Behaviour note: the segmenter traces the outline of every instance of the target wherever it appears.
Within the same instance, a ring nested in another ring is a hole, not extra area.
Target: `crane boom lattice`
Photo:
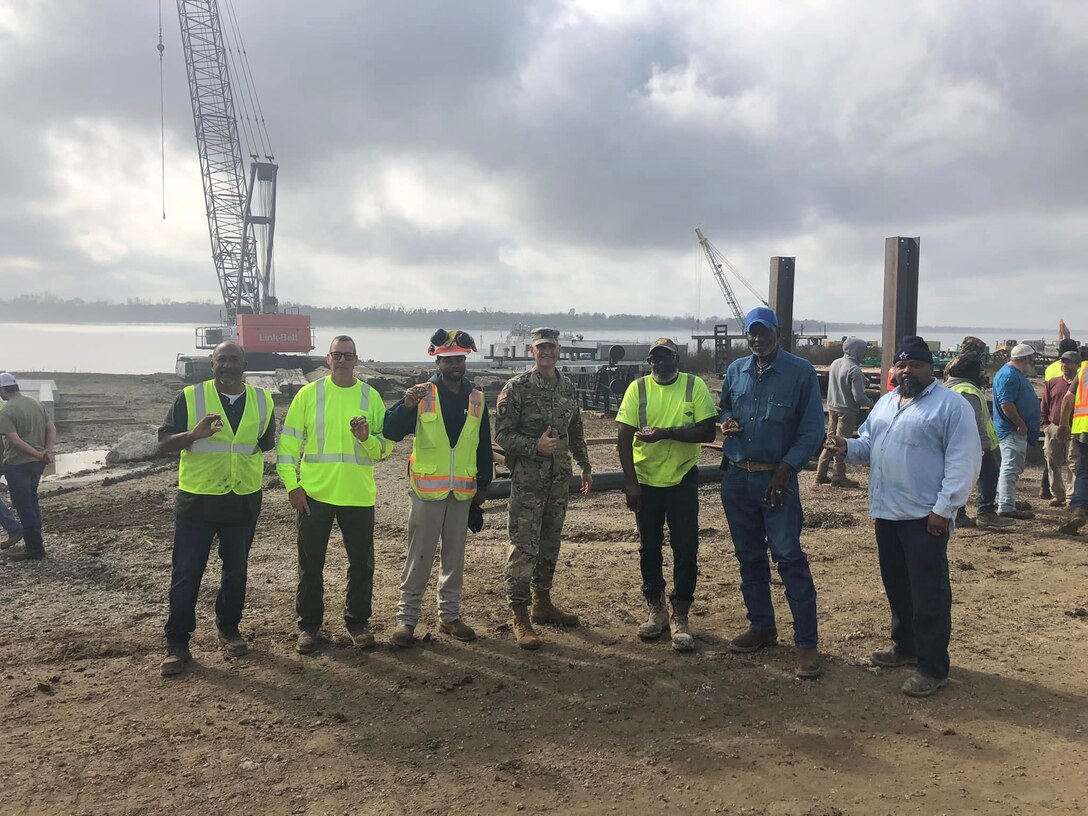
[[[701,229],[697,227],[696,234],[715,279],[726,300],[728,305],[742,332],[744,331],[745,314],[740,305],[733,289],[724,273],[725,268],[750,291],[763,305],[768,306],[767,302],[759,293],[739,272],[713,245],[706,237]]]

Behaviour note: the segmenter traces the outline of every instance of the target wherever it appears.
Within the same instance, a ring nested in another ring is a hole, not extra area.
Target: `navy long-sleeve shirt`
[[[460,391],[452,392],[445,386],[440,374],[436,373],[428,381],[437,385],[441,413],[451,447],[456,446],[468,413],[469,394],[473,386],[469,380],[463,379]],[[477,491],[486,490],[494,476],[494,463],[489,416],[485,402],[482,414],[479,439],[477,450]],[[394,404],[386,414],[383,435],[391,441],[398,442],[415,431],[419,408],[407,408],[402,398]]]
[[[770,464],[784,462],[798,472],[821,446],[824,435],[824,420],[821,395],[815,369],[808,361],[780,349],[771,365],[758,377],[755,355],[736,360],[730,365],[723,383],[720,406],[720,422],[732,417],[741,425],[743,432],[735,436],[726,437],[723,446],[723,469],[728,462],[752,461]]]

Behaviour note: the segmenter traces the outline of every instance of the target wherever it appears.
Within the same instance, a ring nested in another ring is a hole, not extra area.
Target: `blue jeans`
[[[8,482],[12,505],[19,516],[23,529],[26,554],[39,556],[44,555],[44,547],[42,535],[42,523],[38,497],[38,487],[46,464],[39,461],[6,465],[4,474]]]
[[[977,484],[978,492],[978,512],[996,512],[996,499],[999,475],[1002,457],[1000,447],[983,453],[980,474]]]
[[[0,526],[11,536],[19,535],[23,533],[23,528],[21,524],[10,508],[0,496]]]
[[[1001,462],[997,491],[997,504],[999,512],[1006,512],[1015,510],[1017,480],[1024,469],[1028,444],[1027,436],[1013,433],[1000,440]]]
[[[227,631],[237,627],[241,619],[246,595],[248,554],[254,537],[255,525],[222,525],[209,523],[196,516],[176,513],[169,604],[169,614],[165,627],[165,634],[168,644],[187,644],[196,626],[196,608],[200,585],[214,540],[218,535],[219,545],[218,549],[222,565],[220,587],[215,606],[217,628]]]
[[[1070,503],[1070,508],[1083,508],[1088,509],[1088,443],[1074,441],[1070,444],[1076,445],[1079,453],[1075,475],[1075,480]]]
[[[942,679],[948,676],[952,597],[947,556],[948,531],[937,537],[928,533],[926,519],[896,521],[875,519],[875,531],[881,576],[891,611],[891,637],[897,653],[917,657],[919,671],[930,677]]]
[[[751,628],[755,630],[768,630],[776,627],[770,588],[769,550],[785,587],[785,594],[792,613],[795,645],[799,648],[817,648],[816,593],[807,558],[800,545],[803,516],[796,473],[791,478],[782,505],[773,507],[763,499],[773,472],[751,472],[730,465],[724,473],[721,484],[721,497],[740,570],[742,592]]]

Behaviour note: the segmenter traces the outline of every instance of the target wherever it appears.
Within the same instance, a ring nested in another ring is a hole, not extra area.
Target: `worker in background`
[[[521,649],[538,649],[541,643],[531,624],[578,625],[578,617],[556,607],[550,597],[568,500],[572,456],[581,468],[581,492],[587,495],[593,481],[575,385],[556,369],[559,354],[558,331],[552,328],[535,328],[531,333],[531,351],[536,365],[530,370],[508,380],[497,399],[495,436],[505,455],[511,478],[508,531],[510,539],[505,585],[513,616],[513,633]]]
[[[999,437],[1002,460],[998,484],[998,515],[1019,520],[1035,518],[1027,502],[1017,503],[1016,488],[1019,477],[1024,470],[1027,448],[1038,444],[1040,429],[1040,401],[1026,375],[1032,370],[1035,351],[1029,344],[1018,344],[1011,350],[1009,362],[1001,368],[995,376],[993,385],[994,423]]]
[[[853,462],[870,464],[869,496],[883,584],[891,611],[891,648],[873,653],[871,663],[884,669],[916,664],[917,670],[900,688],[910,697],[930,697],[948,682],[952,599],[947,554],[947,547],[957,509],[964,505],[979,474],[981,455],[977,423],[968,402],[934,380],[932,353],[922,338],[908,335],[899,342],[895,356],[898,390],[879,399],[855,438],[829,437],[826,445]]]
[[[1062,410],[1065,398],[1078,374],[1080,366],[1080,356],[1078,351],[1068,350],[1059,357],[1060,374],[1045,381],[1041,409],[1041,426],[1044,437],[1045,472],[1049,477],[1049,484],[1052,498],[1049,504],[1053,507],[1064,507],[1066,503],[1066,483],[1072,493],[1075,477],[1075,447],[1071,446],[1068,428],[1062,424]]]
[[[461,607],[466,538],[470,525],[478,532],[482,525],[482,505],[494,472],[490,424],[483,393],[466,378],[467,355],[477,350],[473,339],[467,332],[439,330],[433,337],[427,353],[436,359],[437,372],[425,383],[411,387],[386,415],[384,436],[394,443],[413,433],[413,451],[409,459],[410,507],[407,530],[408,550],[402,574],[396,626],[391,639],[396,646],[406,647],[414,645],[422,598],[430,577],[435,552],[441,542],[437,588],[439,631],[461,641],[475,641],[476,633],[462,618]]]
[[[834,361],[829,368],[827,398],[827,434],[851,438],[857,429],[860,412],[872,404],[865,392],[865,379],[861,365],[867,345],[864,340],[851,336],[844,341],[842,347],[843,355]],[[842,457],[835,457],[831,451],[825,449],[821,452],[817,469],[816,482],[822,484],[830,484],[841,487],[859,487],[858,483],[847,478],[845,462]],[[829,479],[828,472],[833,463],[833,474]]]
[[[1071,351],[1076,353],[1079,362],[1079,344],[1074,340],[1068,337],[1063,337],[1059,342],[1058,347],[1059,357],[1048,365],[1044,372],[1044,393],[1045,391],[1045,384],[1051,380],[1062,376],[1062,355]],[[1053,500],[1055,496],[1051,489],[1049,469],[1044,462],[1039,497],[1044,500]],[[1048,425],[1045,421],[1046,413],[1046,408],[1043,408],[1044,452],[1046,447],[1045,429]],[[1075,464],[1070,460],[1070,468],[1075,468]],[[1064,325],[1064,321],[1060,321],[1060,329]],[[1057,409],[1060,413],[1060,400]]]
[[[647,359],[652,374],[633,381],[626,390],[617,414],[619,459],[625,478],[626,507],[635,513],[639,532],[642,592],[649,606],[649,619],[638,628],[638,637],[651,641],[670,629],[673,649],[691,652],[695,641],[689,630],[688,617],[696,586],[699,528],[698,465],[702,443],[715,441],[717,410],[703,378],[679,371],[680,356],[675,342],[661,337],[651,344]],[[666,521],[673,558],[673,590],[670,596],[671,615],[665,604],[662,551]]]
[[[967,527],[976,526],[987,529],[1000,529],[1010,526],[1012,522],[998,516],[996,510],[996,496],[1001,457],[998,437],[991,418],[988,402],[982,389],[982,369],[980,357],[976,353],[958,354],[945,368],[945,386],[964,397],[972,409],[976,422],[982,454],[979,477],[977,482],[978,496],[978,511],[976,519],[972,519],[967,515],[965,507],[959,507],[955,521],[955,527]]]
[[[271,393],[244,383],[245,359],[243,350],[233,342],[219,344],[212,353],[213,379],[183,388],[158,431],[159,455],[180,453],[175,511],[168,618],[165,625],[166,655],[159,668],[163,677],[181,674],[190,660],[189,640],[196,626],[196,608],[200,586],[215,539],[223,568],[215,608],[219,646],[230,656],[245,655],[248,645],[239,630],[246,595],[248,558],[262,502],[264,453],[275,446],[275,426]]]
[[[815,370],[808,361],[780,349],[778,320],[771,308],[759,307],[748,313],[744,326],[752,355],[732,362],[723,381],[719,414],[725,438],[723,448],[721,498],[739,564],[742,593],[751,627],[728,644],[733,652],[749,653],[778,642],[770,585],[769,549],[785,588],[785,594],[793,616],[794,641],[797,651],[796,676],[813,679],[823,673],[818,648],[816,593],[809,564],[800,542],[803,517],[797,474],[819,449],[824,436],[821,395]]]
[[[1074,452],[1070,456],[1076,458],[1074,484],[1070,501],[1071,514],[1058,528],[1059,533],[1077,535],[1088,519],[1088,379],[1085,375],[1085,370],[1088,365],[1088,347],[1082,346],[1080,350],[1081,361],[1080,370],[1070,383],[1068,392],[1063,399],[1061,425],[1058,432],[1059,438],[1067,437]]]
[[[40,402],[21,394],[16,376],[4,371],[0,376],[0,398],[5,404],[0,414],[0,435],[4,440],[4,472],[8,485],[12,505],[20,520],[25,550],[10,557],[11,561],[40,560],[45,557],[41,514],[38,498],[38,486],[46,466],[53,461],[57,429]],[[9,539],[8,547],[15,543],[13,534]]]
[[[393,443],[384,437],[385,404],[377,390],[355,377],[356,347],[352,338],[342,334],[332,339],[326,361],[331,373],[299,389],[289,408],[278,445],[277,468],[297,517],[298,579],[296,602],[299,632],[296,648],[301,655],[316,651],[324,613],[323,571],[333,521],[340,527],[349,565],[348,570],[344,622],[353,645],[362,648],[373,648],[375,641],[368,625],[372,614],[376,485],[372,467],[392,453]]]

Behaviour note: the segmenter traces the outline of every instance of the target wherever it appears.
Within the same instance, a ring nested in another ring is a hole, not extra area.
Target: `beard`
[[[912,377],[900,377],[898,381],[901,395],[910,398],[916,397],[923,390],[919,381]]]
[[[651,374],[655,382],[662,385],[668,384],[675,380],[678,374],[678,366],[673,366],[669,367],[655,367],[651,369]]]

